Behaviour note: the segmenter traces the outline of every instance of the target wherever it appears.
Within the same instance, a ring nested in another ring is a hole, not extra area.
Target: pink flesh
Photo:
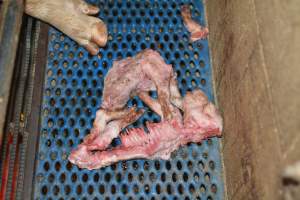
[[[191,14],[191,13],[190,9],[188,5],[185,5],[181,7],[181,13],[183,20],[184,24],[190,33],[190,40],[193,42],[202,39],[206,38],[208,34],[209,33],[208,28],[202,26],[192,19]]]
[[[173,76],[172,66],[166,64],[161,56],[156,52],[150,49],[146,49],[135,56],[114,62],[105,79],[104,85],[103,98],[101,109],[97,111],[96,116],[91,133],[87,136],[88,140],[96,140],[89,143],[84,143],[84,145],[89,145],[88,149],[94,148],[92,149],[103,150],[111,143],[112,139],[117,137],[120,130],[111,128],[106,130],[111,120],[119,120],[128,117],[128,113],[132,112],[136,108],[124,108],[127,102],[132,96],[137,95],[141,97],[147,98],[148,92],[156,89],[159,95],[157,101],[149,97],[148,102],[144,102],[159,115],[162,119],[167,118],[171,118],[172,113],[172,108],[171,103],[167,100],[170,96],[169,84],[170,80]],[[131,123],[127,123],[126,126],[134,122],[133,120]]]
[[[119,161],[138,158],[151,159],[159,158],[162,159],[170,159],[170,154],[181,146],[191,142],[200,142],[207,138],[221,135],[222,127],[222,120],[212,103],[209,102],[203,92],[196,90],[195,91],[187,93],[183,102],[184,107],[183,110],[184,113],[183,120],[178,116],[169,121],[163,121],[159,123],[149,123],[147,126],[149,133],[145,133],[143,129],[139,128],[130,129],[121,134],[120,138],[122,142],[120,146],[109,150],[101,151],[94,153],[88,149],[88,146],[84,145],[80,145],[76,151],[70,155],[69,160],[75,164],[82,168],[93,169],[104,167]]]
[[[103,99],[101,107],[104,109],[111,110],[120,109],[124,107],[132,95],[136,95],[140,92],[147,92],[152,91],[157,89],[159,93],[163,91],[168,94],[165,95],[169,95],[168,86],[169,81],[172,75],[172,66],[168,65],[164,62],[162,57],[156,52],[150,49],[148,49],[141,52],[132,58],[130,57],[120,61],[115,61],[112,68],[109,71],[105,79],[104,84]],[[161,87],[157,88],[158,84]]]
[[[188,92],[184,98],[181,97],[177,86],[176,79],[172,71],[172,66],[164,63],[163,58],[156,52],[152,50],[144,50],[132,58],[128,58],[114,63],[105,80],[102,108],[96,114],[96,118],[91,133],[84,138],[84,142],[71,152],[69,158],[70,162],[77,165],[82,168],[95,169],[103,167],[122,160],[138,158],[151,159],[157,158],[166,159],[170,159],[170,154],[181,146],[191,142],[200,142],[204,139],[215,136],[220,136],[222,129],[222,120],[216,108],[207,98],[203,92],[198,89],[192,92]],[[143,110],[136,110],[136,108],[123,108],[132,95],[137,95],[154,111],[161,116],[162,121],[159,123],[147,123],[148,134],[141,128],[136,128],[128,130],[122,133],[120,137],[122,145],[111,149],[107,149],[113,138],[118,137],[122,129],[135,121],[143,114]],[[158,99],[153,99],[148,95],[148,91],[152,90],[156,88],[158,95]]]

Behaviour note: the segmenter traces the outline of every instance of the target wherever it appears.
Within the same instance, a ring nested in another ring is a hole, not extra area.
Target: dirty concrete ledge
[[[217,101],[224,117],[223,159],[224,159],[227,193],[229,199],[281,199],[283,195],[283,190],[281,175],[284,168],[288,165],[296,162],[300,157],[300,137],[298,133],[300,129],[300,78],[300,70],[299,66],[300,60],[300,1],[294,0],[288,2],[268,0],[264,1],[255,0],[235,1],[231,0],[223,1],[211,0],[206,2],[206,10],[210,32],[209,37],[216,94]]]

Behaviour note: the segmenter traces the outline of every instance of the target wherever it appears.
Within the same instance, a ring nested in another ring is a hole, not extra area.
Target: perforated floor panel
[[[107,200],[122,199],[142,200],[151,199],[183,199],[187,200],[200,199],[223,199],[222,169],[219,150],[219,141],[215,138],[205,141],[201,144],[191,144],[174,152],[170,161],[156,160],[134,160],[121,162],[105,168],[91,171],[78,168],[66,160],[69,152],[79,144],[90,129],[97,109],[101,103],[103,80],[107,72],[112,65],[113,60],[123,58],[134,55],[142,49],[151,48],[159,51],[167,63],[172,64],[174,69],[177,73],[180,91],[184,95],[186,91],[198,87],[205,91],[209,98],[213,100],[211,84],[211,72],[209,58],[208,41],[204,40],[193,43],[188,42],[189,35],[183,24],[180,14],[180,7],[184,2],[191,5],[193,18],[204,24],[203,4],[199,1],[154,1],[91,1],[102,9],[98,16],[108,25],[109,39],[107,46],[99,52],[98,56],[91,56],[84,49],[60,32],[51,27],[49,34],[48,58],[46,73],[41,116],[42,120],[34,181],[34,199],[75,199],[103,199]],[[158,117],[151,113],[146,113],[134,126],[142,126],[145,120],[158,121]],[[131,105],[135,103],[140,107],[145,106],[136,98],[128,104]]]

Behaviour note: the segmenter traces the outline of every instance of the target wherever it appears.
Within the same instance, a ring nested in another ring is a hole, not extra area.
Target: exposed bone
[[[220,136],[222,129],[222,121],[217,111],[200,90],[197,90],[192,92],[188,92],[184,100],[184,124],[175,118],[170,121],[163,121],[159,123],[147,123],[148,134],[142,128],[135,128],[125,131],[121,136],[122,145],[118,147],[109,150],[93,153],[90,152],[87,146],[78,148],[78,152],[76,156],[72,153],[72,157],[68,159],[73,163],[76,164],[81,168],[94,169],[109,165],[118,161],[136,158],[142,158],[153,159],[157,158],[164,159],[169,159],[171,152],[175,151],[177,148],[190,142],[200,142],[204,139],[214,136]]]
[[[130,109],[130,112],[127,113],[127,115],[114,121],[109,122],[106,126],[103,132],[100,134],[97,132],[92,132],[93,136],[96,133],[96,137],[91,140],[91,138],[85,138],[84,143],[82,144],[86,145],[93,146],[92,148],[88,148],[88,149],[93,150],[101,150],[107,148],[110,143],[111,143],[112,139],[117,138],[121,130],[127,126],[134,122],[140,117],[141,117],[144,112],[144,110],[134,111],[136,110]]]
[[[131,112],[125,117],[124,118],[113,121],[107,124],[102,134],[99,134],[98,131],[94,131],[94,129],[92,129],[91,133],[84,138],[84,142],[81,144],[75,149],[74,149],[69,157],[69,160],[74,163],[83,162],[82,159],[84,159],[89,156],[94,154],[90,153],[95,150],[103,150],[107,148],[110,144],[112,140],[118,136],[121,130],[130,124],[136,121],[144,112],[143,110],[140,110],[136,112],[135,110],[131,110]]]
[[[222,127],[222,120],[217,110],[214,106],[208,99],[203,92],[198,89],[191,92],[187,92],[184,98],[181,97],[178,89],[176,80],[173,74],[171,66],[166,64],[158,53],[151,50],[145,50],[134,57],[115,62],[113,66],[106,77],[102,105],[102,110],[98,111],[94,126],[90,134],[78,148],[71,153],[69,160],[73,163],[83,168],[94,169],[106,166],[121,160],[136,158],[143,158],[152,159],[156,158],[165,159],[169,159],[172,152],[181,146],[191,142],[200,142],[205,138],[221,135]],[[105,149],[110,143],[112,139],[118,136],[123,128],[136,120],[139,115],[132,111],[121,110],[129,99],[136,93],[152,110],[160,115],[162,119],[160,123],[146,123],[149,133],[147,133],[141,128],[128,129],[123,132],[120,137],[122,145],[112,149]],[[147,93],[152,90],[155,85],[158,95],[157,100],[150,97]],[[99,130],[103,128],[103,133],[99,134]],[[94,153],[93,150],[102,150]],[[183,117],[179,110],[182,109]]]

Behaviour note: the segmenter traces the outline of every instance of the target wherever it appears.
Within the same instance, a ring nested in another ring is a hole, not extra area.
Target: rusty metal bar
[[[22,21],[24,3],[23,0],[6,0],[2,2],[0,0],[0,148],[2,147],[2,143],[4,124],[5,123],[8,101],[10,94],[10,90],[14,68],[16,53],[18,45],[19,37]]]

